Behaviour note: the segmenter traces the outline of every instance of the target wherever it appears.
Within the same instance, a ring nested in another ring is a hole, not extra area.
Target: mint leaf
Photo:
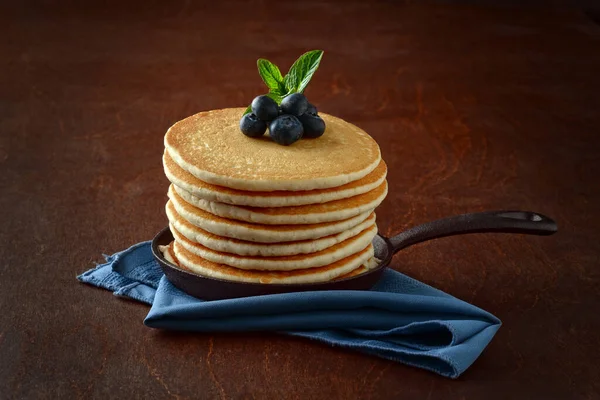
[[[257,64],[259,74],[271,92],[272,91],[279,93],[285,93],[286,89],[283,82],[283,78],[279,69],[276,65],[265,59],[258,59]]]
[[[301,55],[294,63],[284,78],[284,84],[288,94],[297,92],[302,93],[310,81],[313,75],[317,69],[322,58],[323,54],[323,50],[312,50]]]

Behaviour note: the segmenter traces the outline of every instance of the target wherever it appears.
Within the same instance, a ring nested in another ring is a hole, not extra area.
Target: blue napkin
[[[474,362],[494,336],[502,323],[494,315],[388,268],[379,283],[370,291],[330,291],[293,293],[214,301],[202,301],[180,291],[167,280],[152,255],[150,241],[140,243],[106,258],[106,262],[78,276],[80,281],[110,290],[116,295],[152,304],[144,323],[151,328],[205,332],[273,331],[309,338],[337,346],[352,349],[435,372],[446,377],[457,378]]]

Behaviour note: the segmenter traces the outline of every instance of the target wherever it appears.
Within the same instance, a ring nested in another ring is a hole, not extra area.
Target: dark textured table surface
[[[575,6],[530,7],[350,2],[244,3],[197,5],[192,2],[108,3],[83,9],[76,1],[58,6],[47,1],[33,6],[18,4],[0,6],[0,208],[3,218],[0,234],[0,398],[330,398],[579,398],[600,398],[599,234],[600,198],[600,29],[593,14]],[[163,135],[171,123],[202,110],[244,105],[264,89],[254,67],[257,57],[266,57],[286,68],[304,49],[323,48],[327,53],[307,92],[319,108],[357,124],[377,139],[389,168],[390,195],[378,211],[379,230],[388,235],[421,222],[457,213],[506,208],[529,209],[550,215],[559,222],[560,233],[551,237],[479,235],[441,239],[408,249],[395,257],[392,267],[481,307],[502,318],[503,326],[479,360],[456,382],[396,363],[276,334],[228,334],[210,335],[163,333],[142,326],[148,307],[113,297],[110,293],[78,283],[75,276],[102,260],[101,253],[112,253],[151,237],[167,223],[163,210],[167,181],[162,172]]]

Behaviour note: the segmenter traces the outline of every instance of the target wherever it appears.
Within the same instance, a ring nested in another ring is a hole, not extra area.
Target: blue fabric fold
[[[203,301],[183,293],[167,280],[151,253],[150,242],[142,242],[111,256],[105,256],[107,262],[78,276],[80,281],[112,291],[115,295],[150,304],[151,308],[144,322],[149,327],[161,329],[211,332],[273,331],[320,341],[331,345],[355,350],[432,371],[450,378],[457,378],[478,358],[501,325],[500,320],[490,313],[388,268],[376,286],[371,291],[328,291],[292,293],[213,301]]]

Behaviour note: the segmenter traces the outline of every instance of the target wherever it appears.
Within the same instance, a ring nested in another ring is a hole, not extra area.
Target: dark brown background
[[[0,233],[0,398],[274,398],[589,398],[600,398],[599,229],[600,27],[594,21],[600,14],[581,2],[500,6],[474,3],[330,2],[196,4],[190,1],[128,3],[108,2],[84,8],[76,1],[59,5],[47,2],[6,4],[0,9],[0,209],[4,218]],[[389,168],[390,195],[378,212],[380,231],[389,235],[421,222],[462,212],[509,208],[531,209],[556,218],[561,233],[549,238],[491,235],[448,238],[410,248],[396,257],[392,267],[496,314],[505,323],[480,359],[457,382],[388,361],[275,334],[202,335],[163,333],[142,326],[147,306],[114,298],[110,293],[77,283],[75,276],[101,260],[101,253],[112,253],[152,236],[167,223],[163,211],[167,183],[161,168],[162,135],[173,122],[201,110],[245,105],[264,89],[255,69],[255,58],[267,57],[286,69],[303,50],[324,48],[325,58],[306,94],[322,109],[357,124],[377,138]]]

